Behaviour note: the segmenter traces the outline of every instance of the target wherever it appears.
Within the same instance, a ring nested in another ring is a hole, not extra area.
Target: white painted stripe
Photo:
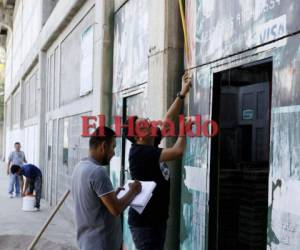
[[[205,168],[189,166],[184,166],[186,174],[186,177],[184,181],[185,186],[189,189],[204,192],[206,192],[206,179],[207,169]]]
[[[112,190],[103,194],[97,196],[100,198],[103,196],[113,192],[115,192],[115,190]]]
[[[272,109],[272,113],[274,114],[283,113],[287,113],[300,112],[300,105],[294,105],[296,106],[291,106],[277,107]]]

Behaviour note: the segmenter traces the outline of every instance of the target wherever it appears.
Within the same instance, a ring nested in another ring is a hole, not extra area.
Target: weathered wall
[[[35,1],[35,0],[18,1],[14,10],[13,25],[13,30],[8,32],[7,43],[7,57],[5,75],[5,101],[10,97],[11,102],[6,102],[7,109],[5,127],[5,152],[6,160],[9,153],[12,149],[15,141],[20,141],[28,161],[38,165],[37,143],[38,139],[37,126],[37,110],[39,99],[39,90],[37,84],[37,67],[33,68],[35,62],[32,67],[27,70],[26,74],[20,74],[21,68],[29,52],[32,48],[38,37],[41,27],[40,17],[41,13],[41,4],[42,0]],[[16,93],[19,93],[17,100],[14,98]]]
[[[291,0],[267,0],[245,1],[235,0],[228,2],[214,0],[210,1],[204,0],[195,0],[197,1],[186,0],[187,16],[189,26],[191,46],[192,65],[196,66],[216,60],[272,41],[293,33],[299,31],[300,26],[297,20],[300,13],[300,5],[299,1]]]
[[[95,20],[94,9],[94,1],[87,1],[78,11],[70,16],[70,22],[65,28],[61,30],[57,38],[53,41],[46,54],[47,59],[46,64],[46,82],[45,86],[46,90],[46,98],[43,104],[46,108],[46,118],[45,145],[43,145],[45,153],[45,198],[51,205],[55,205],[65,192],[71,188],[71,180],[73,169],[80,159],[88,155],[88,138],[84,138],[80,136],[82,123],[81,116],[86,115],[90,115],[93,109],[93,98],[99,98],[98,94],[92,91],[96,83],[93,80],[92,72],[94,57],[93,45],[95,41],[93,36]],[[74,206],[70,196],[66,202],[62,210],[68,219],[73,219]],[[83,41],[87,30],[91,31],[87,48]],[[87,92],[83,88],[88,84],[90,88]],[[88,57],[88,64],[85,63],[84,57]]]
[[[6,146],[5,154],[6,160],[13,147],[15,142],[18,141],[22,144],[22,149],[25,153],[28,162],[38,165],[38,156],[37,152],[38,150],[37,143],[38,139],[37,130],[37,113],[39,98],[39,90],[37,84],[37,68],[35,67],[29,73],[23,81],[21,81],[20,85],[13,94],[11,98],[12,100],[11,102],[7,102],[7,109],[6,122],[6,141],[5,148]]]
[[[288,39],[286,46],[280,48],[275,50],[273,55],[274,61],[274,66],[272,98],[271,147],[271,155],[269,195],[269,211],[268,234],[268,244],[271,249],[294,249],[299,249],[300,245],[299,236],[300,238],[300,231],[299,227],[300,223],[300,203],[298,198],[300,191],[300,170],[300,160],[299,156],[300,142],[299,126],[300,122],[300,87],[299,82],[300,74],[298,70],[300,62],[300,45],[299,47],[300,36],[298,35]],[[275,184],[279,178],[282,182],[281,188],[273,188],[272,184]]]
[[[63,1],[49,0],[23,0],[17,2],[14,12],[14,18],[13,33],[8,32],[7,49],[7,59],[5,93],[6,108],[5,119],[5,151],[6,157],[12,149],[14,141],[20,141],[27,157],[28,161],[37,164],[42,170],[44,177],[44,196],[51,205],[56,204],[61,195],[70,187],[70,180],[73,168],[80,158],[87,155],[88,142],[87,138],[80,138],[81,130],[81,115],[90,114],[93,108],[93,99],[99,99],[99,93],[92,93],[93,88],[97,83],[93,80],[94,46],[95,40],[93,36],[95,23],[94,9],[95,1],[91,0],[87,1],[79,0]],[[72,201],[70,197],[62,210],[72,220]],[[65,138],[67,142],[67,148],[61,140]],[[67,119],[69,123],[65,126],[61,127]],[[67,164],[63,164],[66,159]]]
[[[188,138],[187,147],[183,161],[182,172],[181,208],[181,216],[180,235],[181,241],[180,248],[186,250],[194,250],[207,249],[208,215],[209,171],[209,139],[205,137],[195,137],[193,138]],[[205,67],[198,68],[192,71],[193,75],[193,87],[190,94],[190,115],[202,114],[203,121],[210,116],[211,75],[210,67]]]
[[[51,198],[52,203],[55,204],[58,200],[64,194],[67,189],[70,189],[71,185],[71,177],[75,166],[80,160],[88,155],[88,138],[80,137],[82,125],[81,116],[84,115],[90,115],[90,113],[84,113],[65,118],[59,119],[58,124],[58,130],[53,130],[56,131],[56,137],[57,141],[53,145],[53,152],[56,148],[56,154],[58,155],[53,155],[52,161],[53,167],[52,181],[53,183],[51,187],[52,191]],[[66,215],[71,211],[73,215],[74,209],[73,201],[70,196],[63,209]]]
[[[12,50],[11,50],[13,61],[9,62],[14,64],[11,68],[12,74],[12,85],[7,85],[6,88],[11,92],[21,78],[22,77],[18,74],[23,63],[29,51],[33,46],[38,37],[39,33],[41,29],[41,19],[40,21],[41,13],[41,0],[25,0],[19,1],[15,8],[14,13],[13,29]],[[11,72],[6,72],[9,74]]]
[[[295,199],[299,194],[299,152],[300,139],[299,130],[299,115],[300,91],[298,66],[299,62],[299,35],[294,33],[299,31],[299,23],[297,19],[300,9],[298,1],[231,1],[231,3],[215,1],[197,1],[186,1],[189,30],[189,39],[191,43],[193,75],[193,87],[189,103],[190,115],[200,114],[206,117],[211,117],[211,101],[213,82],[213,74],[220,71],[271,57],[273,61],[271,133],[270,144],[269,209],[268,236],[268,249],[299,249],[300,245],[299,238],[299,199]],[[181,236],[181,249],[207,249],[208,243],[209,186],[210,160],[210,141],[204,138],[195,138],[189,140],[183,165],[184,171],[182,179]],[[282,186],[275,188],[275,184],[279,178],[282,182]],[[288,34],[289,38],[280,39]]]
[[[134,92],[132,88],[145,84],[148,80],[148,43],[149,39],[148,34],[148,25],[149,5],[147,0],[130,0],[123,5],[114,15],[114,51],[113,74],[113,104],[112,115],[122,116],[124,107],[126,110],[127,115],[136,113],[132,108],[124,106],[124,97],[128,100],[134,96]],[[117,143],[115,151],[115,156],[110,165],[110,174],[115,187],[122,185],[129,177],[128,172],[123,172],[125,169],[128,171],[128,164],[122,163],[123,154],[122,156],[122,138],[117,138]],[[123,232],[125,248],[129,250],[135,249],[127,222],[128,218],[128,211],[124,211],[124,221]],[[134,98],[137,97],[136,106],[137,115],[146,116],[148,115],[147,109],[143,109],[143,105],[139,96],[143,96],[146,100],[148,94],[141,89]],[[127,153],[131,145],[127,142],[125,148]],[[127,167],[122,168],[123,164]],[[127,89],[128,93],[124,93]]]
[[[141,117],[150,117],[150,119],[161,119],[169,106],[173,101],[180,84],[180,76],[182,73],[182,45],[178,12],[178,6],[176,1],[166,1],[154,0],[148,1],[142,0],[129,0],[123,5],[124,1],[115,1],[115,14],[114,57],[113,86],[113,110],[112,115],[122,115],[124,111],[127,115],[137,115]],[[167,238],[165,246],[166,249],[177,249],[179,244],[179,199],[180,185],[180,167],[170,162],[171,178],[171,184],[170,217],[168,221],[168,227]],[[122,140],[120,137],[117,142],[116,155],[110,165],[110,171],[111,177],[115,185],[121,185],[124,178],[125,182],[130,177],[128,173],[128,152],[130,148],[130,144],[128,141],[124,143],[126,153],[122,156]],[[134,247],[129,229],[127,223],[127,211],[124,216],[124,238],[126,249],[134,249]],[[124,161],[124,165],[122,170],[122,157]]]
[[[87,13],[85,13],[85,17],[76,26],[64,39],[61,44],[60,51],[61,49],[61,67],[60,92],[60,105],[62,106],[70,103],[80,98],[80,94],[81,76],[81,66],[82,62],[83,52],[81,47],[82,43],[81,41],[83,32],[89,27],[94,25],[94,8]],[[87,67],[92,67],[92,65],[86,65],[85,71],[89,71]]]
[[[114,48],[115,46],[114,55],[113,86],[113,91],[115,92],[144,83],[148,82],[148,49],[149,37],[148,33],[149,25],[148,27],[149,4],[143,0],[141,1],[129,1],[115,14],[114,25],[115,30],[114,41]],[[135,12],[135,16],[131,14]]]

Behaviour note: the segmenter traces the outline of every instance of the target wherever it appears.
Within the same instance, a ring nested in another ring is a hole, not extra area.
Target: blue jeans
[[[35,207],[40,208],[40,203],[42,187],[42,176],[37,176],[35,179],[30,182],[27,192],[28,190],[30,193],[34,193],[32,192],[35,191],[35,198],[36,200]]]
[[[20,196],[20,187],[19,176],[18,176],[15,174],[10,173],[9,176],[9,182],[8,193],[12,195],[14,191],[15,188],[15,192],[16,196]]]
[[[140,227],[130,226],[130,229],[135,246],[137,250],[162,250],[164,249],[164,245],[166,234],[166,230],[167,228],[166,223],[161,224],[161,225],[153,227]]]

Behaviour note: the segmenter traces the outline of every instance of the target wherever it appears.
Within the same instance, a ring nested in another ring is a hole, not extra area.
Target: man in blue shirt
[[[39,168],[32,164],[26,164],[21,167],[18,165],[12,165],[11,169],[11,173],[26,177],[24,187],[22,190],[22,196],[26,196],[24,195],[28,193],[33,193],[34,190],[35,192],[36,203],[35,206],[36,210],[39,210],[40,208],[41,191],[42,187],[42,174]]]

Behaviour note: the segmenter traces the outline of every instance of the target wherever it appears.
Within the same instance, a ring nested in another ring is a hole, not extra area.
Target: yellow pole
[[[184,50],[186,57],[186,67],[188,72],[189,72],[190,64],[190,51],[189,44],[188,40],[187,27],[184,10],[183,0],[178,0],[179,2],[179,6],[181,18],[183,31],[184,37]],[[188,107],[187,113],[189,117],[190,115],[190,106],[189,102],[190,102],[189,94],[188,93],[187,104],[187,109]],[[189,73],[188,73],[189,75],[191,74]]]
[[[185,16],[183,2],[183,0],[178,0],[179,2],[179,6],[181,18],[183,31],[184,37],[184,48],[186,57],[187,65],[187,69],[189,69],[190,65],[190,53],[188,39],[187,28]]]

